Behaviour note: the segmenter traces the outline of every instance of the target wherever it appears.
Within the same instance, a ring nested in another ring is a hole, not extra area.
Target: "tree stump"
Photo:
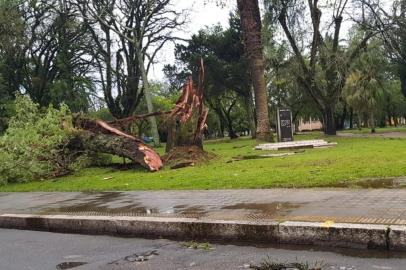
[[[206,128],[206,121],[208,113],[208,109],[204,106],[203,94],[204,84],[203,86],[204,70],[203,63],[201,60],[201,65],[199,71],[199,77],[197,86],[195,86],[191,76],[183,87],[182,95],[178,100],[173,111],[169,116],[170,120],[167,121],[168,137],[166,152],[168,152],[175,147],[182,146],[182,147],[189,146],[196,146],[203,150],[203,133]]]

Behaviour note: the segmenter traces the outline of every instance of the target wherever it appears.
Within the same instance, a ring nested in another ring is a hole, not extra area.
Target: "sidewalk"
[[[406,245],[406,189],[273,189],[271,190],[221,190],[199,191],[162,191],[79,193],[56,192],[48,193],[0,193],[0,227],[90,233],[106,233],[136,235],[147,235],[180,238],[203,238],[259,241],[258,240],[292,243],[322,244],[347,246],[351,245],[363,247],[378,247],[392,249],[404,249]],[[66,221],[71,221],[71,228]],[[55,220],[54,226],[50,220]]]

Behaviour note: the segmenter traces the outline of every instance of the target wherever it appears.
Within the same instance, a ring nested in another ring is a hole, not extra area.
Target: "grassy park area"
[[[406,127],[400,126],[401,127],[396,127],[392,126],[394,127],[376,128],[375,132],[378,134],[393,132],[406,132]],[[350,129],[338,131],[341,133],[345,133],[362,134],[371,134],[371,129],[367,128],[364,128],[360,129]]]
[[[216,17],[222,21],[206,22],[205,16],[191,16],[195,7],[198,12],[210,6],[206,1],[189,1],[191,6],[179,9],[175,1],[142,1],[134,6],[131,1],[119,1],[113,5],[108,1],[88,2],[85,8],[74,0],[66,7],[64,1],[31,1],[26,5],[16,1],[0,1],[0,20],[9,31],[0,34],[0,191],[68,191],[123,190],[214,189],[291,187],[355,187],[360,180],[406,176],[406,65],[404,40],[406,20],[379,10],[386,8],[398,10],[405,5],[396,0],[390,5],[371,4],[368,9],[347,18],[360,5],[345,1],[336,5],[325,5],[303,1],[292,4],[288,1],[237,1],[238,5],[218,4],[209,8],[225,14]],[[299,150],[292,155],[264,157],[269,151],[253,150],[259,142],[239,135],[255,134],[258,141],[271,142],[270,130],[278,125],[279,134],[290,134],[293,123],[298,130],[323,130],[319,132],[297,134],[295,140],[322,139],[339,144],[331,148]],[[316,21],[318,12],[325,14],[322,21]],[[343,21],[350,23],[342,30]],[[191,159],[191,148],[196,150]],[[168,153],[164,158],[165,145]]]
[[[296,135],[295,140],[312,139],[322,139],[339,143],[336,147],[324,149],[305,149],[291,156],[254,159],[249,158],[270,152],[253,149],[257,142],[248,138],[231,139],[222,139],[205,142],[205,150],[216,154],[217,158],[208,163],[186,168],[174,169],[167,168],[155,173],[148,172],[142,167],[124,170],[111,167],[95,167],[83,169],[73,175],[28,183],[11,184],[0,187],[0,191],[86,191],[121,190],[218,189],[258,188],[286,187],[291,188],[344,186],[349,186],[363,179],[395,177],[406,175],[406,162],[404,158],[406,154],[406,139],[380,138],[351,138],[335,136],[325,136],[320,133],[312,133],[304,135]],[[236,160],[235,157],[247,156],[247,160]],[[381,132],[386,130],[377,130]]]

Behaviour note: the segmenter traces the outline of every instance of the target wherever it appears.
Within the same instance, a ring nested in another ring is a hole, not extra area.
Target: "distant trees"
[[[54,1],[34,1],[22,2],[17,8],[24,23],[24,28],[23,56],[20,56],[20,64],[21,80],[16,90],[23,88],[33,100],[42,106],[52,103],[58,105],[62,102],[68,104],[72,111],[86,111],[89,106],[89,93],[94,89],[89,75],[91,68],[91,62],[87,58],[92,43],[82,23],[77,19],[78,14],[73,5],[66,1]]]
[[[208,118],[211,123],[206,136],[221,136],[226,133],[233,138],[244,132],[265,140],[271,139],[270,119],[276,107],[286,106],[292,109],[294,119],[311,115],[321,116],[327,134],[333,134],[349,122],[351,128],[354,119],[362,114],[363,122],[372,117],[370,113],[374,109],[375,124],[396,123],[396,119],[404,115],[404,97],[399,95],[400,87],[406,97],[406,15],[406,0],[393,1],[389,9],[377,0],[359,0],[360,7],[347,0],[328,1],[326,5],[317,0],[264,0],[265,13],[261,17],[258,0],[236,1],[237,9],[231,16],[228,29],[217,26],[204,29],[176,46],[176,65],[167,65],[165,70],[170,86],[163,95],[163,84],[148,81],[148,74],[165,44],[178,40],[175,33],[185,22],[185,13],[172,5],[173,0],[28,0],[2,0],[0,4],[0,133],[4,133],[9,117],[15,113],[12,105],[16,92],[26,95],[41,106],[66,104],[72,112],[86,112],[92,108],[107,107],[111,118],[122,118],[163,108],[175,101],[179,89],[191,73],[197,74],[198,60],[204,57],[206,69],[205,103],[211,108]],[[165,130],[159,127],[161,119],[150,118],[128,127],[128,131],[140,132],[153,137],[156,145],[165,137]],[[353,28],[345,34],[342,26],[348,12],[352,12]],[[380,64],[381,60],[385,62],[385,71]],[[381,53],[375,53],[378,46]]]
[[[184,23],[183,15],[172,8],[170,0],[151,0],[143,1],[139,0],[121,1],[116,0],[110,1],[101,0],[87,1],[78,0],[78,6],[82,14],[84,21],[94,40],[96,48],[93,52],[101,78],[101,84],[107,106],[116,118],[122,118],[132,115],[144,95],[149,113],[154,111],[148,81],[148,72],[158,53],[167,42],[173,40],[172,32]],[[159,136],[155,117],[149,117],[150,125],[155,144],[159,146]]]
[[[0,2],[0,92],[3,102],[8,95],[12,101],[15,91],[27,94],[41,106],[67,104],[72,112],[87,111],[94,102],[101,103],[96,91],[102,89],[103,101],[116,119],[131,116],[142,101],[146,103],[148,112],[153,111],[152,99],[149,90],[148,73],[158,53],[167,42],[174,39],[173,32],[185,22],[184,13],[174,10],[170,0],[127,1],[115,0],[111,1],[99,0],[88,1],[78,0],[35,0],[23,1],[5,0]],[[159,144],[157,128],[155,117],[149,118],[156,144]],[[5,104],[0,104],[0,119],[6,117]]]
[[[246,116],[244,121],[245,130],[250,130],[254,137],[256,133],[252,99],[252,86],[250,78],[248,61],[244,53],[242,40],[240,20],[236,15],[230,14],[230,27],[225,30],[221,26],[216,26],[209,29],[201,30],[197,35],[193,35],[187,45],[177,44],[176,49],[177,67],[169,65],[165,67],[165,72],[174,87],[178,87],[180,81],[184,80],[187,74],[191,74],[196,69],[198,61],[202,57],[205,62],[206,71],[205,82],[205,100],[210,107],[216,114],[219,120],[219,134],[223,134],[226,129],[231,138],[237,138],[236,129],[238,118],[238,111],[244,111]],[[241,125],[240,128],[244,129]]]
[[[384,41],[378,36],[372,38],[361,54],[352,65],[342,94],[342,98],[357,118],[357,125],[359,128],[364,125],[371,128],[371,132],[375,132],[375,126],[378,125],[382,126],[387,124],[392,125],[398,125],[398,119],[405,116],[406,108],[406,100],[402,93],[400,85],[401,83],[398,78],[397,67],[387,56],[387,47]],[[351,38],[356,40],[360,38],[356,30]]]
[[[24,55],[22,50],[24,38],[24,23],[16,7],[12,1],[1,1],[0,4],[0,134],[3,133],[7,126],[7,121],[10,116],[10,112],[11,103],[14,98],[14,93],[18,88],[21,81],[21,64]]]
[[[376,31],[378,31],[386,47],[388,57],[396,67],[396,74],[398,75],[401,82],[402,92],[405,97],[406,95],[406,0],[398,0],[392,1],[392,5],[388,9],[381,1],[375,0],[360,0],[366,6],[369,13],[375,19],[375,23],[367,26]]]
[[[2,1],[0,5],[0,20],[5,20],[2,24],[0,46],[2,67],[0,71],[6,88],[11,94],[17,91],[29,94],[31,98],[42,106],[46,106],[51,103],[58,105],[62,102],[66,103],[73,111],[85,111],[89,108],[90,98],[94,89],[89,75],[91,68],[91,61],[87,57],[91,43],[81,23],[77,18],[77,12],[72,5],[65,1],[32,1]]]
[[[396,79],[391,80],[386,82],[385,87],[382,106],[384,115],[384,119],[390,126],[394,125],[395,126],[399,126],[399,119],[406,117],[406,99],[403,94],[401,90],[401,85],[400,81]]]
[[[295,0],[273,0],[267,2],[269,10],[275,20],[278,21],[289,43],[293,53],[302,72],[296,74],[296,78],[302,88],[314,101],[317,107],[323,116],[324,130],[326,134],[332,135],[336,134],[335,110],[338,103],[348,75],[351,64],[355,61],[367,44],[369,39],[373,36],[372,32],[366,30],[358,43],[351,46],[346,46],[340,44],[342,32],[343,14],[348,8],[349,3],[345,0],[336,1],[333,6],[329,6],[330,10],[325,14],[332,14],[331,23],[324,34],[322,34],[323,28],[321,18],[323,11],[319,4],[318,0],[307,1]],[[309,29],[303,29],[306,25],[305,18],[309,13],[311,25]],[[309,40],[309,44],[300,45],[306,41]],[[304,48],[309,48],[309,52],[304,51]],[[310,36],[305,34],[309,32]]]
[[[350,73],[347,79],[343,94],[346,101],[357,113],[358,117],[358,126],[360,126],[362,116],[366,115],[371,129],[371,132],[374,133],[376,124],[377,116],[382,109],[383,100],[386,82],[388,79],[388,74],[385,74],[387,68],[387,64],[386,60],[383,56],[380,44],[374,41],[354,64]]]
[[[271,106],[275,109],[279,107],[288,108],[292,111],[292,119],[295,124],[300,118],[307,118],[310,116],[319,116],[318,110],[315,107],[315,103],[307,93],[303,91],[301,84],[297,80],[296,74],[301,72],[300,68],[297,63],[296,59],[293,57],[288,59],[283,59],[277,64],[271,64],[271,71],[269,75],[271,78],[271,82],[269,85],[269,93]]]
[[[0,107],[0,119],[7,117],[4,101],[13,99],[16,92],[27,94],[36,102],[43,106],[50,104],[58,105],[63,102],[74,112],[87,111],[91,104],[95,89],[90,75],[92,66],[92,62],[88,54],[92,44],[81,22],[78,18],[78,13],[71,2],[54,0],[50,1],[18,1],[6,0],[0,2],[0,91],[2,103]]]

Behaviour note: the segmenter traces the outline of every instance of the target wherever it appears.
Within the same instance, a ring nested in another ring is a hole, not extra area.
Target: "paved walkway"
[[[406,225],[406,189],[273,189],[271,190],[221,190],[199,191],[106,192],[94,193],[65,192],[9,193],[0,193],[0,214],[58,214],[95,216],[137,216],[197,218],[203,220],[245,220],[254,222],[264,220],[325,222],[379,224]]]

